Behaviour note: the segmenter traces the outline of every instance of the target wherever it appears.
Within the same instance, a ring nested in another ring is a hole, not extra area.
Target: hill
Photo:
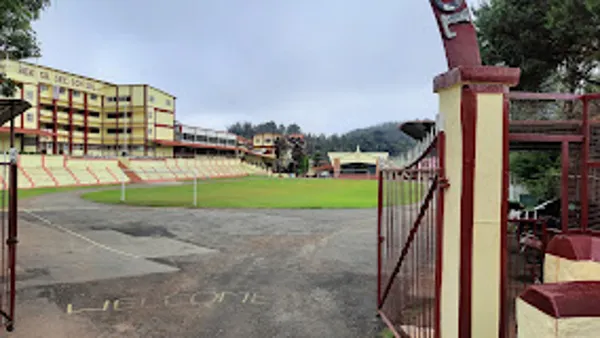
[[[398,128],[400,122],[388,122],[364,128],[356,129],[340,135],[336,134],[332,135],[305,133],[306,143],[306,151],[309,156],[320,158],[328,152],[333,151],[354,151],[358,145],[363,152],[374,151],[378,151],[389,152],[391,156],[396,156],[410,148],[415,143],[412,139],[403,133]],[[287,126],[280,124],[276,124],[273,120],[265,123],[254,125],[248,122],[237,123],[229,127],[228,131],[247,138],[251,138],[254,134],[264,132],[291,133],[297,133],[302,132],[301,127],[295,124],[291,124]]]

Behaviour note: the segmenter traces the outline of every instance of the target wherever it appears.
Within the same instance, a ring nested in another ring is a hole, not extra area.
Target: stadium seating
[[[232,177],[238,177],[250,175],[265,175],[269,173],[263,168],[244,162],[236,158],[203,156],[194,158],[156,159],[131,159],[72,157],[59,155],[20,155],[18,163],[18,187],[23,189],[41,187],[113,184],[123,182],[131,182],[133,177],[139,180],[151,182],[189,180],[195,178],[202,179]],[[7,172],[0,171],[0,183],[4,188],[7,178]]]
[[[69,171],[65,165],[65,157],[61,156],[46,156],[42,157],[45,170],[53,179],[57,186],[67,186],[78,185],[79,182],[71,171]]]
[[[132,159],[128,161],[130,164],[129,169],[136,173],[139,177],[146,181],[163,181],[176,180],[177,176],[173,172],[167,165],[166,159]]]
[[[68,158],[66,162],[66,167],[75,174],[80,183],[78,184],[94,184],[90,182],[96,182],[95,184],[111,184],[119,183],[123,181],[129,182],[129,180],[119,166],[119,160],[116,158],[85,158]]]
[[[18,187],[21,188],[47,187],[58,186],[58,181],[52,175],[52,174],[45,165],[45,158],[41,155],[21,155],[18,162],[19,168]]]

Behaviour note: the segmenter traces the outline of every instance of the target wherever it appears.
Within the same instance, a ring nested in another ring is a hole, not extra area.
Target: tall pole
[[[15,312],[16,276],[16,254],[17,234],[17,217],[18,213],[17,204],[17,151],[15,147],[14,130],[14,119],[10,119],[10,153],[9,176],[9,199],[8,222],[8,237],[6,241],[8,248],[10,276],[10,290],[9,299],[10,297],[9,313],[10,321],[7,326],[8,331],[12,331]],[[14,103],[11,109],[14,111],[15,108]]]

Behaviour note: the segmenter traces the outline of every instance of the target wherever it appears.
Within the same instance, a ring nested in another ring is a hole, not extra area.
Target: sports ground
[[[54,193],[22,191],[18,263],[18,295],[16,329],[12,337],[366,337],[374,337],[383,328],[375,316],[376,254],[375,236],[376,216],[376,181],[337,180],[265,179],[248,178],[228,181],[209,180],[198,183],[198,208],[190,208],[191,184],[127,186],[127,205],[119,202],[119,187],[65,190]]]

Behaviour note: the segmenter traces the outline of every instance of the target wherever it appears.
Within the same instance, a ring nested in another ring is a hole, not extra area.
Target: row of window
[[[112,96],[114,97],[106,97],[107,102],[131,102],[131,96],[122,96],[116,97]],[[151,103],[153,103],[155,100],[154,96],[150,95],[147,100]],[[165,101],[165,105],[167,106],[171,106],[172,103],[170,99],[166,99]]]
[[[132,134],[132,128],[110,128],[106,130],[107,134],[115,134],[113,135],[120,134],[120,135],[127,134]],[[94,127],[88,127],[88,134],[100,134],[100,128]],[[56,130],[70,131],[70,125],[58,125]],[[42,129],[53,130],[54,126],[50,123],[46,123],[42,125]],[[85,128],[81,126],[73,126],[73,131],[80,132],[84,132]],[[150,127],[147,131],[149,136],[152,136],[154,130]]]
[[[236,145],[236,140],[230,139],[222,139],[215,137],[208,137],[205,135],[197,135],[185,133],[181,134],[178,139],[183,139],[184,141],[195,142],[201,142],[217,144],[230,145]]]
[[[107,102],[131,102],[131,96],[120,96],[118,97],[106,97]]]
[[[121,96],[117,97],[115,96],[106,97],[107,102],[131,102],[131,96]],[[67,89],[65,87],[55,86],[53,90],[56,90],[60,95],[65,94]],[[33,100],[34,96],[34,92],[31,90],[27,90],[25,97],[29,100]],[[41,83],[40,87],[40,91],[44,92],[49,90],[51,86],[46,85]],[[75,98],[82,96],[82,92],[77,90],[73,90],[72,95]],[[91,94],[87,97],[92,101],[95,101],[99,98],[97,94]],[[165,99],[165,106],[171,106],[172,102],[170,99]],[[155,100],[154,96],[150,95],[147,100],[152,104]]]
[[[52,111],[55,107],[52,105],[46,104],[42,104],[40,105],[41,109]],[[57,112],[68,113],[69,113],[70,108],[65,107],[61,106],[57,106]],[[83,109],[72,108],[74,114],[81,115],[85,116],[85,110]],[[89,110],[88,111],[88,116],[93,117],[100,117],[100,112]]]
[[[67,89],[64,87],[54,87],[54,90],[58,91],[59,94],[65,94]],[[49,90],[50,86],[41,83],[40,87],[40,91],[44,92]],[[76,98],[81,96],[82,92],[77,90],[73,90],[72,95]],[[98,99],[98,95],[96,94],[91,94],[87,97],[91,100],[94,101]],[[27,97],[30,101],[31,100],[33,99],[33,91],[31,91],[31,90],[26,92]]]
[[[100,129],[96,127],[88,127],[88,133],[93,134],[98,134],[100,133]],[[50,123],[45,123],[41,126],[43,130],[44,129],[49,130],[53,130],[54,126]],[[58,130],[69,131],[70,131],[70,126],[68,125],[58,125],[57,128]],[[85,128],[81,126],[73,126],[73,131],[81,132],[85,132]]]

